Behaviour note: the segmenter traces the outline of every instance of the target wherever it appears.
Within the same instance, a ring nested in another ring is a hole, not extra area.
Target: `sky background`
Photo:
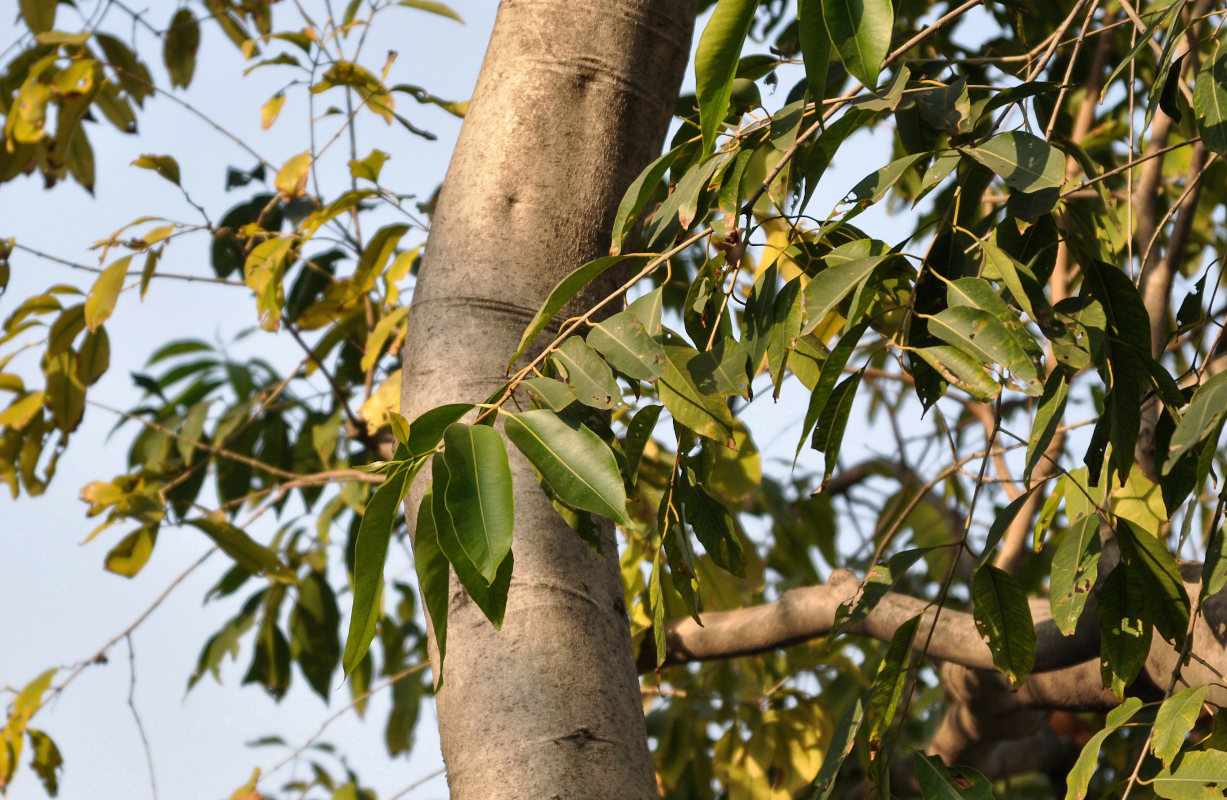
[[[129,689],[148,737],[159,798],[227,798],[258,766],[266,772],[290,752],[286,747],[249,748],[245,743],[273,734],[297,748],[350,699],[338,674],[329,706],[308,690],[300,675],[280,705],[253,686],[239,687],[250,652],[224,664],[222,686],[205,677],[189,694],[184,691],[204,641],[238,610],[244,594],[203,605],[202,598],[227,564],[217,555],[183,582],[131,636],[136,680],[124,641],[110,650],[108,664],[89,666],[33,723],[55,739],[65,759],[60,798],[153,797],[150,772],[129,701]],[[48,492],[40,498],[0,496],[0,685],[18,689],[49,666],[69,667],[89,657],[143,612],[178,575],[209,550],[210,542],[195,529],[164,528],[148,566],[132,581],[102,570],[103,557],[128,529],[117,525],[86,546],[80,543],[94,526],[77,494],[86,483],[124,472],[132,425],[107,438],[117,417],[103,408],[89,406]],[[252,188],[225,192],[225,168],[251,169],[254,158],[179,105],[161,96],[150,98],[138,116],[139,136],[123,136],[105,122],[90,127],[98,165],[95,196],[70,181],[44,191],[41,178],[27,177],[0,186],[0,236],[77,263],[99,265],[90,245],[141,215],[154,214],[195,223],[199,218],[174,186],[129,162],[145,153],[173,155],[181,165],[183,185],[215,221]],[[108,325],[112,347],[111,367],[90,397],[120,410],[136,406],[141,394],[128,377],[167,339],[192,337],[227,343],[255,322],[254,305],[234,287],[157,279],[142,304],[133,290],[124,292]],[[399,53],[387,83],[414,83],[443,98],[462,100],[470,96],[493,21],[494,2],[452,2],[466,25],[408,9],[386,12],[366,41],[364,63],[378,65],[388,49]],[[244,77],[245,62],[215,26],[205,25],[194,84],[175,93],[277,165],[308,147],[304,92],[292,90],[278,121],[269,131],[260,130],[260,104],[284,86],[290,71],[269,68]],[[388,761],[382,737],[387,705],[383,693],[372,698],[365,725],[350,712],[329,726],[320,739],[337,744],[363,781],[385,800],[441,767],[431,702],[424,705],[417,744],[409,760]],[[357,144],[360,157],[376,147],[391,154],[380,181],[395,189],[426,196],[441,182],[460,123],[445,113],[397,94],[397,110],[440,137],[433,144],[368,117]],[[747,420],[768,457],[791,456],[795,433],[786,433],[804,408],[805,397],[794,385],[775,406],[766,393],[752,405]],[[57,282],[89,288],[94,275],[17,252],[9,288],[0,298],[0,317],[7,316],[21,300]],[[886,147],[862,141],[853,164],[837,162],[821,184],[814,202],[821,217],[872,164],[886,163]],[[232,346],[235,355],[259,355],[288,371],[302,355],[286,334],[254,336]],[[158,272],[210,274],[204,235],[168,248]],[[337,176],[324,195],[348,187],[348,148],[335,146],[322,163],[321,174]],[[902,222],[891,222],[881,205],[857,220],[871,234],[889,240],[902,235]],[[9,796],[21,800],[45,796],[31,769],[27,749]],[[138,48],[160,86],[168,86],[156,39],[137,27]],[[447,797],[441,775],[405,795],[414,799]],[[164,28],[176,5],[151,2],[147,16],[152,25]],[[113,10],[106,26],[128,41],[134,27]],[[776,97],[764,92],[767,106],[777,108],[799,73],[781,79]],[[296,774],[288,765],[260,787],[270,793]],[[14,57],[12,27],[0,34],[0,62]],[[71,30],[81,24],[69,5],[61,7],[58,27]],[[0,20],[16,19],[17,0],[0,0]],[[268,518],[252,534],[267,541],[276,522]],[[404,558],[389,564],[390,575],[412,569]],[[337,761],[320,752],[318,760],[337,775]],[[29,377],[38,369],[32,358],[17,367]],[[275,21],[293,15],[285,3],[275,7]],[[342,102],[338,91],[322,99]]]

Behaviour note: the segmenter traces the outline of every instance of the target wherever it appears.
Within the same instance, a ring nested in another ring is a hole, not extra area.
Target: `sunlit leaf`
[[[728,110],[732,84],[742,46],[749,32],[759,0],[719,0],[712,15],[700,36],[695,55],[695,71],[700,121],[704,153],[710,150]]]
[[[510,551],[515,519],[511,474],[502,436],[492,428],[455,423],[445,429],[443,457],[446,463],[448,475],[442,500],[458,543],[469,561],[489,584],[493,582],[501,563]]]
[[[132,256],[125,256],[115,261],[102,271],[91,289],[85,303],[85,321],[90,331],[95,331],[112,315],[119,293],[122,288]]]
[[[134,166],[155,171],[160,176],[176,185],[180,185],[180,170],[177,160],[168,155],[143,154],[130,163]]]
[[[877,85],[881,66],[889,51],[894,20],[894,12],[890,0],[823,0],[822,9],[828,33],[849,73],[855,77],[865,86],[873,90]]]
[[[1193,93],[1194,109],[1196,116],[1197,129],[1207,149],[1220,155],[1227,155],[1227,49],[1220,49],[1211,57],[1206,59],[1197,76]]]
[[[698,356],[698,352],[677,339],[669,339],[664,345],[667,358],[664,371],[657,385],[662,403],[677,422],[698,434],[730,447],[735,447],[732,415],[721,395],[703,393],[698,387],[688,368],[690,361]]]
[[[1167,698],[1162,704],[1157,712],[1153,726],[1153,734],[1150,748],[1154,755],[1161,760],[1165,768],[1170,768],[1177,755],[1183,747],[1187,736],[1192,730],[1200,714],[1209,687],[1201,685],[1188,687]]]
[[[1074,522],[1062,538],[1053,556],[1050,580],[1050,604],[1054,621],[1065,636],[1071,635],[1075,629],[1098,576],[1098,565],[1101,548],[1099,532],[1099,518],[1094,515],[1087,515]]]
[[[283,199],[288,202],[304,195],[307,180],[312,162],[310,151],[305,151],[287,160],[281,167],[275,178],[274,184],[281,194]]]
[[[108,552],[104,564],[106,570],[130,578],[135,576],[146,565],[156,541],[159,525],[154,523],[142,526],[126,536]]]
[[[1173,769],[1162,769],[1149,784],[1157,796],[1171,800],[1212,800],[1223,797],[1227,789],[1227,751],[1217,750],[1188,751]]]
[[[551,411],[542,409],[523,412],[506,417],[505,426],[507,436],[537,469],[558,499],[573,507],[605,516],[624,526],[631,524],[626,512],[626,495],[613,453],[601,439],[584,425],[564,420]]]

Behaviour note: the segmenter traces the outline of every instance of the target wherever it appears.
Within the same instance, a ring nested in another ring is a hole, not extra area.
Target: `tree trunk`
[[[689,52],[695,0],[615,0],[598,3],[503,0],[479,80],[438,203],[410,314],[404,363],[403,413],[409,418],[442,403],[480,401],[505,379],[506,362],[531,317],[557,281],[579,265],[607,253],[613,217],[626,186],[660,152]],[[585,545],[554,511],[524,460],[511,450],[517,515],[513,576],[504,626],[496,632],[453,578],[444,679],[438,698],[440,735],[452,798],[635,798],[656,796],[612,530],[605,529],[604,559]],[[410,495],[411,519],[424,486]]]

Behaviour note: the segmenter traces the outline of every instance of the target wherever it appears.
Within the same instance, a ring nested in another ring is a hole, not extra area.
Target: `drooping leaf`
[[[180,169],[176,159],[168,155],[143,154],[131,162],[131,166],[152,170],[165,179],[180,186]]]
[[[600,258],[579,267],[563,279],[552,291],[524,331],[516,350],[508,363],[509,370],[541,331],[545,329],[568,302],[582,289],[590,284],[605,271],[617,264],[627,261],[627,268],[632,270],[643,266],[650,257],[639,255],[614,255]]]
[[[432,460],[432,488],[423,502],[431,501],[430,513],[440,549],[446,557],[465,591],[478,606],[496,629],[501,627],[505,611],[514,558],[509,549],[499,565],[493,581],[488,580],[477,568],[461,540],[452,511],[449,507],[445,497],[449,490],[450,470],[444,454],[436,454]],[[494,429],[478,426],[490,431]]]
[[[669,338],[664,346],[667,358],[664,371],[657,385],[662,403],[678,423],[700,435],[712,439],[722,445],[734,447],[733,422],[730,410],[720,395],[703,393],[696,384],[688,368],[690,361],[698,356],[698,352],[675,338]]]
[[[1220,155],[1227,155],[1227,49],[1220,48],[1211,58],[1207,58],[1197,76],[1193,92],[1194,108],[1196,116],[1197,129],[1207,149]]]
[[[59,785],[59,774],[63,768],[63,761],[60,751],[55,743],[46,733],[34,728],[26,728],[26,734],[28,735],[32,751],[31,767],[38,776],[45,790],[50,797],[57,797]]]
[[[873,89],[877,87],[881,66],[889,51],[893,29],[894,15],[891,0],[823,0],[822,9],[827,31],[849,73],[855,77],[867,88]]]
[[[261,575],[280,582],[294,583],[296,580],[294,571],[281,561],[273,551],[254,541],[241,529],[227,522],[205,517],[185,520],[203,532],[228,555],[252,574]]]
[[[811,442],[813,448],[824,454],[824,473],[821,485],[825,487],[835,468],[851,409],[864,372],[863,368],[849,376],[833,389],[818,418]]]
[[[550,357],[563,374],[566,382],[574,391],[581,403],[600,409],[610,409],[621,402],[622,394],[609,366],[601,357],[578,336],[571,336]]]
[[[1001,390],[1001,386],[987,371],[981,364],[979,360],[954,347],[943,345],[935,345],[916,349],[911,351],[935,370],[947,384],[958,387],[981,402],[987,402],[997,397]]]
[[[649,440],[664,406],[652,404],[644,407],[634,415],[628,424],[626,436],[623,445],[623,450],[626,456],[626,479],[629,484],[634,484],[644,449]]]
[[[106,570],[130,578],[135,576],[146,565],[156,541],[159,526],[156,522],[142,526],[126,536],[108,552],[104,564]]]
[[[759,0],[718,0],[714,11],[699,39],[695,54],[696,93],[698,102],[704,154],[711,150],[718,131],[728,111],[732,87],[741,50],[753,20]]]
[[[1178,569],[1175,557],[1158,536],[1139,527],[1131,520],[1120,518],[1116,530],[1121,549],[1121,566],[1138,577],[1146,600],[1143,613],[1164,638],[1181,647],[1186,635],[1190,612],[1190,602]]]
[[[1119,698],[1123,695],[1125,687],[1135,679],[1142,667],[1149,652],[1153,626],[1146,616],[1144,608],[1146,604],[1145,586],[1138,570],[1130,569],[1120,564],[1108,574],[1100,586],[1096,611],[1103,631],[1101,643],[1101,672],[1105,686],[1109,686]]]
[[[1023,477],[1023,483],[1029,485],[1033,471],[1043,457],[1057,430],[1062,422],[1069,389],[1068,379],[1063,370],[1055,369],[1045,382],[1032,429],[1033,434],[1028,444],[1026,461]]]
[[[977,629],[987,642],[995,665],[1010,681],[1014,688],[1020,687],[1033,667],[1036,642],[1035,631],[1026,595],[1018,583],[1007,572],[987,563],[976,571],[973,582],[974,617]]]
[[[747,372],[748,356],[744,345],[731,337],[723,337],[717,339],[712,348],[701,352],[687,363],[687,370],[700,392],[709,395],[734,395],[746,393],[749,381]]]
[[[474,408],[473,404],[457,403],[440,406],[424,412],[411,422],[407,443],[407,447],[411,456],[416,458],[427,454],[434,450],[443,437],[446,429]]]
[[[892,637],[873,684],[865,710],[865,714],[868,724],[867,736],[871,755],[876,755],[885,734],[892,724],[908,681],[913,642],[919,629],[922,614],[917,614],[898,626]]]
[[[603,355],[610,364],[621,373],[638,380],[653,381],[663,373],[665,357],[664,350],[647,330],[642,321],[628,309],[598,323],[587,335],[587,344]]]
[[[684,473],[685,479],[680,494],[686,520],[691,526],[700,542],[716,565],[739,577],[743,577],[745,573],[745,560],[740,541],[736,534],[732,517],[725,505],[712,497],[695,477],[693,470],[687,468]]]
[[[611,257],[618,256],[624,243],[640,213],[658,187],[664,176],[682,151],[684,145],[679,145],[646,166],[628,188],[619,206],[614,220],[611,250]]]
[[[450,600],[450,568],[448,560],[440,548],[433,517],[433,488],[424,495],[419,507],[414,535],[414,563],[424,604],[432,625],[439,656],[439,664],[441,673],[446,650],[448,604]],[[436,678],[437,685],[441,678]]]
[[[448,474],[442,498],[457,540],[465,555],[489,585],[493,583],[502,562],[510,551],[515,519],[510,468],[502,436],[491,427],[453,423],[444,432],[445,449],[443,454]]]
[[[1098,766],[1100,750],[1104,740],[1130,720],[1143,706],[1142,700],[1136,697],[1129,697],[1119,706],[1108,712],[1104,727],[1090,738],[1084,746],[1075,764],[1068,774],[1067,782],[1066,800],[1080,800],[1087,797],[1090,781]]]
[[[1061,152],[1036,136],[1022,131],[1010,131],[996,136],[979,147],[967,148],[966,152],[995,173],[1011,188],[1024,192],[1034,192],[1044,189],[1058,188],[1064,183],[1065,157]]]
[[[186,88],[191,82],[196,66],[196,54],[199,47],[201,34],[199,24],[191,10],[186,7],[180,7],[174,14],[164,35],[163,44],[163,56],[171,81],[172,87]]]
[[[807,320],[801,331],[804,335],[814,330],[833,309],[855,289],[870,277],[875,269],[892,255],[886,254],[856,259],[828,266],[810,281],[803,292]]]
[[[794,456],[794,464],[813,428],[817,424],[848,361],[868,326],[868,321],[863,321],[842,336],[840,340],[821,365],[819,375],[812,391]]]
[[[985,776],[977,770],[964,766],[947,767],[940,756],[931,756],[918,752],[915,757],[915,765],[916,775],[924,800],[993,800],[994,796],[991,784]]]
[[[631,524],[626,512],[626,494],[613,454],[605,443],[584,425],[564,420],[551,411],[542,409],[514,414],[506,418],[505,429],[508,437],[537,469],[558,499],[573,507],[605,516],[624,526]]]
[[[85,303],[85,322],[91,332],[96,331],[111,315],[115,307],[119,293],[122,288],[132,256],[129,255],[116,260],[101,272],[90,291]]]
[[[1227,407],[1227,372],[1220,372],[1209,378],[1196,389],[1188,405],[1183,412],[1170,441],[1167,457],[1162,472],[1167,475],[1183,455],[1220,427]]]
[[[436,0],[399,0],[398,5],[423,11],[454,20],[464,25],[464,20],[457,12],[447,5]]]
[[[832,42],[823,17],[823,2],[819,0],[800,0],[798,11],[798,36],[805,67],[806,76],[812,99],[819,104],[824,100],[832,46]]]
[[[1167,698],[1160,707],[1155,718],[1150,749],[1156,757],[1161,760],[1165,768],[1170,768],[1175,758],[1184,745],[1186,737],[1192,730],[1201,712],[1208,688],[1206,685],[1188,687]]]
[[[372,494],[363,514],[355,546],[353,573],[354,588],[350,624],[342,661],[344,673],[348,676],[365,657],[373,639],[380,614],[385,562],[394,523],[409,484],[423,462],[419,460],[410,465],[404,465],[394,470]]]
[[[1049,598],[1053,619],[1062,633],[1067,636],[1073,633],[1098,576],[1098,565],[1101,548],[1099,532],[1099,517],[1088,515],[1074,522],[1061,540],[1054,555],[1051,569]]]

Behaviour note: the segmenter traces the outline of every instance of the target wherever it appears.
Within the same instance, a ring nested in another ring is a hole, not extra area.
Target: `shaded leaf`
[[[143,154],[130,163],[134,166],[154,171],[160,176],[176,185],[180,185],[180,169],[176,159],[168,155]]]
[[[253,574],[266,576],[274,580],[292,583],[296,582],[295,573],[279,559],[273,551],[254,541],[241,529],[229,523],[205,517],[185,521],[203,532],[229,556]]]
[[[1197,129],[1207,149],[1220,155],[1227,155],[1227,49],[1219,49],[1212,58],[1207,58],[1197,76],[1193,92],[1194,108],[1196,116]]]
[[[1006,572],[988,563],[976,571],[973,581],[972,593],[974,604],[974,617],[977,629],[987,642],[995,665],[1011,682],[1012,687],[1019,688],[1033,667],[1036,642],[1035,631],[1026,595],[1018,583]]]
[[[599,409],[609,409],[622,401],[621,391],[607,363],[578,336],[571,336],[550,357],[562,373],[567,384],[571,386],[580,402]]]
[[[660,376],[664,368],[665,354],[663,348],[648,331],[643,322],[628,309],[598,323],[587,335],[587,344],[602,354],[613,367],[623,374],[639,380],[652,381]]]
[[[173,87],[186,88],[191,82],[196,65],[196,55],[200,42],[200,27],[191,10],[186,7],[180,7],[173,16],[164,35],[163,44],[163,56]]]
[[[1051,568],[1049,601],[1054,622],[1066,637],[1073,633],[1098,576],[1098,565],[1101,548],[1099,532],[1099,517],[1088,515],[1074,522],[1062,538],[1054,554]]]
[[[146,564],[152,552],[157,536],[159,526],[156,522],[142,526],[126,536],[108,552],[104,564],[106,570],[130,578],[135,576]]]
[[[996,136],[979,147],[967,148],[966,152],[995,173],[1011,188],[1026,192],[1060,187],[1064,183],[1065,156],[1058,150],[1032,134],[1021,131],[1010,131]]]
[[[442,495],[443,504],[458,543],[469,561],[489,584],[494,581],[500,565],[510,551],[515,519],[511,472],[502,436],[490,427],[453,423],[444,432],[445,449],[443,455],[448,472]],[[436,526],[440,522],[436,512]]]
[[[725,446],[734,447],[733,424],[731,412],[721,396],[703,393],[698,387],[688,368],[690,361],[699,355],[697,351],[675,338],[669,338],[664,345],[667,358],[664,371],[657,385],[662,403],[678,423],[700,435],[712,439]]]
[[[916,775],[924,800],[990,800],[994,797],[991,784],[985,776],[976,770],[969,767],[947,767],[940,756],[931,756],[918,752],[915,757],[915,765]]]

